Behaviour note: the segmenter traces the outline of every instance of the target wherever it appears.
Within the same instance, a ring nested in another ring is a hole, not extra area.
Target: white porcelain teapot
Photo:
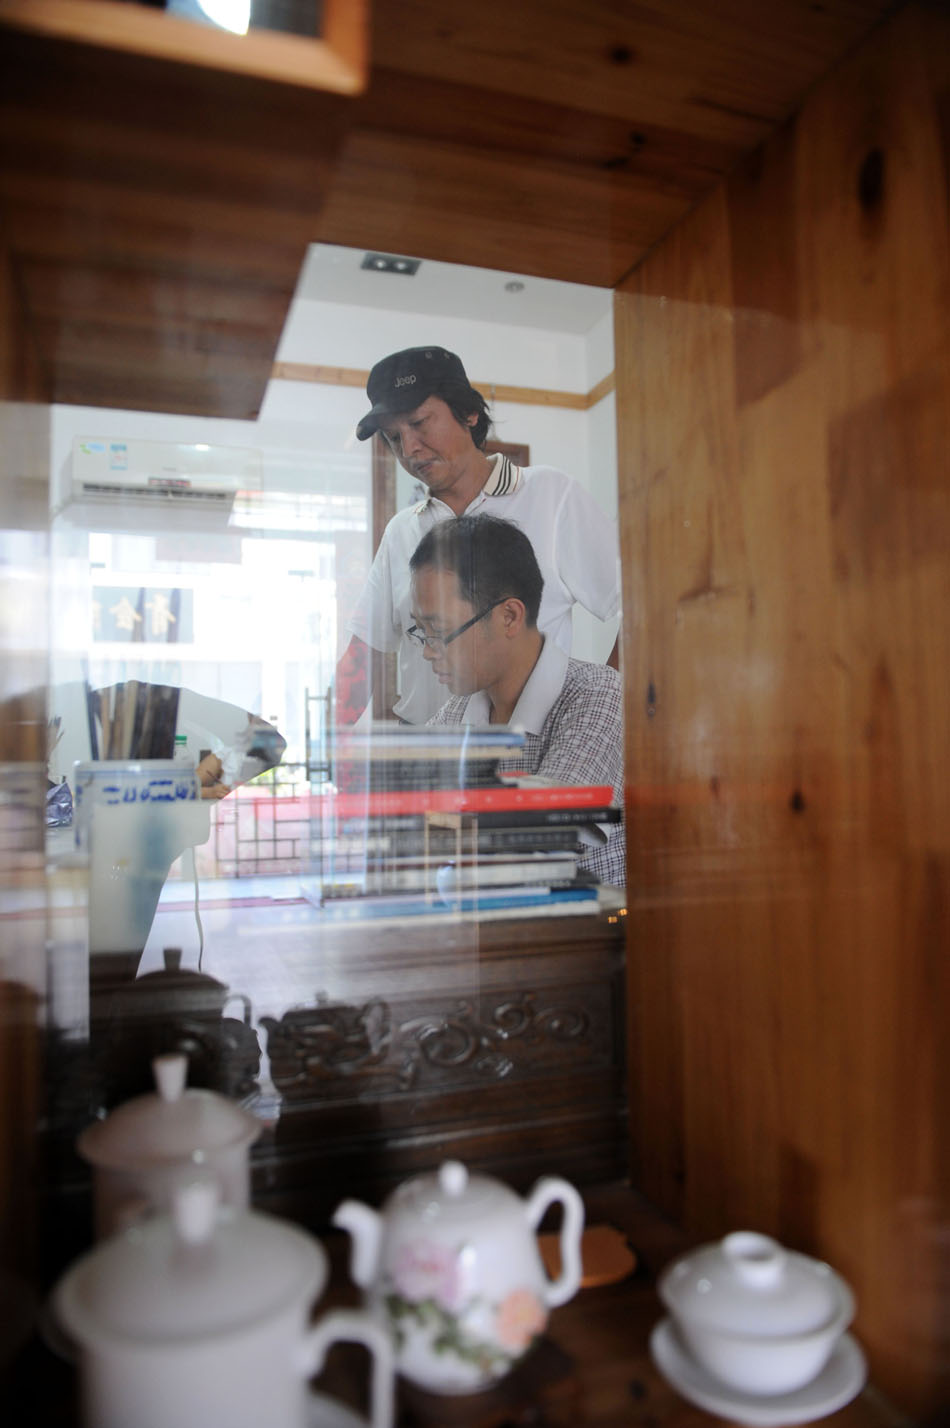
[[[539,1180],[525,1201],[498,1180],[469,1174],[462,1163],[447,1160],[436,1173],[411,1179],[396,1189],[379,1212],[351,1199],[341,1203],[332,1221],[354,1237],[350,1271],[357,1284],[366,1291],[368,1306],[393,1332],[397,1370],[432,1393],[462,1394],[486,1389],[506,1374],[528,1351],[547,1323],[549,1309],[565,1303],[578,1289],[581,1276],[580,1244],[585,1212],[578,1192],[564,1180],[550,1177]],[[559,1200],[564,1207],[560,1240],[562,1272],[554,1282],[546,1277],[535,1232],[547,1208]]]
[[[300,1228],[259,1212],[218,1206],[218,1184],[208,1179],[179,1186],[173,1193],[171,1215],[156,1215],[98,1245],[68,1270],[53,1291],[55,1313],[79,1348],[83,1424],[88,1428],[175,1428],[335,1428],[345,1411],[336,1401],[308,1392],[307,1380],[321,1368],[328,1345],[339,1340],[362,1342],[373,1357],[370,1428],[391,1428],[393,1412],[393,1358],[390,1334],[365,1311],[335,1310],[310,1326],[310,1312],[328,1277],[327,1258],[320,1244]]]
[[[77,1149],[93,1165],[94,1213],[97,1239],[124,1228],[145,1214],[169,1208],[175,1186],[199,1171],[217,1178],[223,1203],[245,1208],[249,1201],[249,1147],[261,1132],[261,1122],[228,1098],[208,1089],[186,1088],[187,1060],[185,1054],[172,1053],[154,1058],[152,1065],[158,1091],[127,1100],[103,1120],[92,1123],[78,1136]]]

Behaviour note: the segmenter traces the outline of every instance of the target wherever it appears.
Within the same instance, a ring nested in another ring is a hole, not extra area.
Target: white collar
[[[511,495],[520,488],[523,478],[523,470],[515,465],[504,453],[496,453],[491,459],[489,474],[483,486],[467,510],[486,497]],[[430,493],[415,508],[415,514],[420,514],[430,502],[439,499]]]
[[[499,452],[492,459],[492,469],[479,495],[486,496],[501,496],[513,494],[521,484],[523,476],[522,469],[516,466],[507,456]]]
[[[546,719],[563,688],[567,673],[569,657],[550,637],[545,637],[538,659],[522,690],[512,714],[508,727],[536,735],[540,734]],[[490,721],[491,707],[487,692],[480,690],[470,696],[465,711],[465,722],[486,727]]]

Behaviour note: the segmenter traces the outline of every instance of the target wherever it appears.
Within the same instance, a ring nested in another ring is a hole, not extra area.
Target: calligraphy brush
[[[144,684],[144,705],[138,743],[138,757],[146,759],[152,758],[152,747],[156,701],[155,697],[156,687],[151,684]]]
[[[91,759],[95,761],[99,760],[99,744],[96,730],[94,702],[94,695],[87,677],[85,684],[86,701]]]
[[[175,687],[162,685],[157,688],[157,706],[152,741],[152,757],[165,759],[173,757],[175,729],[177,724],[177,714],[179,690]]]
[[[131,757],[133,741],[138,681],[130,680],[125,683],[123,692],[122,757],[126,761]]]
[[[123,700],[124,684],[116,684],[111,691],[112,704],[111,719],[111,730],[108,757],[113,760],[120,759],[122,755],[123,727]]]
[[[104,759],[111,757],[111,721],[109,709],[109,690],[101,690],[95,695],[102,734],[101,745]]]
[[[144,723],[149,685],[141,681],[133,681],[136,688],[134,717],[130,748],[130,756],[137,759],[142,757]]]

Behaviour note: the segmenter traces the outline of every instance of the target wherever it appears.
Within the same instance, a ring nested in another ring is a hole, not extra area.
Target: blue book
[[[459,914],[477,914],[490,911],[530,908],[542,914],[546,909],[582,907],[592,910],[598,907],[597,885],[581,883],[554,888],[529,888],[513,890],[510,894],[494,889],[485,895],[468,894],[446,901],[439,898],[413,895],[336,897],[324,901],[305,885],[303,889],[304,895],[317,904],[327,920],[356,922],[372,919]]]

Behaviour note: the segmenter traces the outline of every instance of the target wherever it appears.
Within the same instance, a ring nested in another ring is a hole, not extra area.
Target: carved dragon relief
[[[588,1059],[592,1042],[591,1010],[573,1005],[540,1005],[532,992],[504,999],[482,1017],[472,1001],[461,999],[448,1011],[423,1012],[393,1026],[391,1007],[380,998],[358,1006],[329,1002],[321,992],[314,1006],[290,1010],[279,1020],[262,1016],[260,1024],[267,1032],[271,1074],[277,1088],[287,1100],[310,1098],[315,1092],[328,1096],[377,1095],[388,1090],[406,1091],[453,1079],[502,1081],[528,1066],[536,1049],[567,1049],[575,1062]]]

